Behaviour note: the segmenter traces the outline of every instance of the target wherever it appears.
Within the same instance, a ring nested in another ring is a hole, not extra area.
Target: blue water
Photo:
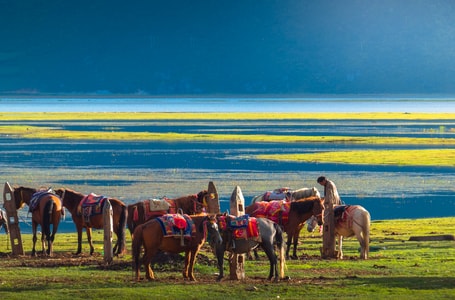
[[[342,96],[336,97],[332,96],[322,97],[292,98],[279,97],[275,98],[245,98],[237,97],[233,98],[223,97],[189,98],[66,98],[24,98],[0,97],[0,111],[9,112],[37,111],[42,112],[70,112],[74,111],[87,112],[211,112],[274,112],[278,113],[289,112],[413,112],[455,112],[455,97],[409,96],[362,96],[350,97]]]

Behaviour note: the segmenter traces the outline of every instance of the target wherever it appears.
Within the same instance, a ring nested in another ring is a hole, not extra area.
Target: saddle
[[[85,222],[88,223],[90,222],[90,217],[95,215],[102,214],[103,210],[104,201],[106,201],[107,197],[101,195],[97,195],[93,193],[91,193],[83,198],[80,202],[77,209],[77,215],[81,216],[83,217]]]
[[[29,212],[32,212],[38,208],[40,199],[44,196],[51,195],[56,195],[50,187],[49,189],[45,190],[41,190],[34,193],[29,203]]]
[[[157,218],[156,218],[161,226],[163,233],[164,237],[176,237],[181,239],[181,244],[183,247],[184,243],[183,238],[190,239],[196,234],[196,228],[194,223],[192,219],[188,215],[184,214],[166,214]]]
[[[235,248],[235,240],[245,239],[253,240],[258,242],[262,242],[261,241],[257,219],[246,214],[242,216],[237,217],[233,216],[221,216],[219,219],[220,229],[228,232],[228,247]]]
[[[336,206],[334,209],[334,220],[335,224],[337,224],[342,223],[347,221],[350,214],[350,213],[354,207],[351,205],[339,205],[341,206]]]

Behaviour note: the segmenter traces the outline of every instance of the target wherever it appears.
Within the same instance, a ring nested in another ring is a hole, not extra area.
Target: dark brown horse
[[[26,204],[29,206],[29,209],[32,213],[32,223],[33,241],[32,256],[36,256],[36,251],[35,247],[37,239],[37,226],[40,225],[42,232],[41,238],[42,248],[42,253],[52,256],[53,252],[53,244],[55,236],[59,226],[60,221],[64,212],[61,199],[50,190],[38,191],[37,189],[19,186],[21,187],[14,187],[14,197],[16,208],[17,210],[21,208]],[[47,252],[46,249],[44,239],[47,241]]]
[[[297,252],[298,234],[302,228],[302,224],[312,216],[315,216],[319,225],[322,225],[323,222],[322,217],[324,208],[323,205],[323,199],[316,196],[311,197],[291,202],[291,204],[288,219],[288,224],[286,229],[287,237],[287,244],[286,257],[289,257],[290,247],[292,239],[293,241],[293,253],[292,258],[297,260]]]
[[[211,238],[209,242],[214,248],[222,242],[218,228],[215,216],[203,214],[189,216],[194,223],[196,230],[195,234],[188,239],[182,244],[182,240],[173,236],[165,236],[163,232],[162,226],[158,218],[152,219],[136,227],[134,231],[132,242],[132,249],[133,267],[136,276],[136,280],[140,281],[140,271],[141,261],[140,256],[142,247],[145,249],[142,260],[146,273],[146,277],[149,281],[155,279],[154,273],[150,265],[152,258],[160,251],[172,253],[178,253],[185,252],[185,265],[183,271],[183,278],[191,281],[195,281],[194,272],[194,266],[197,255],[205,241],[207,236]]]
[[[163,199],[169,204],[169,208],[167,211],[155,212],[150,212],[147,206],[149,200],[145,200],[132,204],[128,205],[128,211],[127,226],[132,236],[132,234],[137,226],[144,223],[148,220],[167,213],[178,213],[181,209],[181,213],[191,215],[198,214],[204,211],[207,207],[207,197],[210,195],[207,190],[203,190],[196,195],[188,195],[173,199],[165,198]]]
[[[82,231],[84,227],[86,230],[88,242],[90,246],[90,255],[94,253],[94,248],[92,240],[92,228],[98,229],[102,229],[104,223],[103,218],[103,214],[96,214],[87,217],[78,212],[78,208],[81,202],[87,195],[68,189],[61,188],[55,191],[62,198],[63,206],[69,210],[72,216],[73,221],[76,226],[78,237],[78,245],[76,254],[80,254],[82,249]],[[117,236],[117,240],[113,249],[114,255],[120,255],[124,253],[126,244],[125,237],[125,231],[127,215],[127,206],[121,201],[114,198],[107,198],[112,207],[113,215],[113,230]]]
[[[318,223],[322,224],[322,216],[323,204],[321,198],[315,196],[291,202],[282,201],[260,202],[255,203],[245,208],[245,213],[255,217],[265,217],[274,221],[283,227],[287,235],[287,240],[286,259],[289,259],[289,255],[291,243],[293,243],[293,254],[290,258],[297,259],[297,253],[296,255],[299,234],[307,219],[314,215],[318,217]],[[263,207],[264,205],[268,206],[279,205],[280,203],[280,207],[272,208],[273,209]]]

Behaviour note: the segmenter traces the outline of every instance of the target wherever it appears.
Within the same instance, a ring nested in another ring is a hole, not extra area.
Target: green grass
[[[71,252],[75,250],[75,234],[58,234],[55,243],[56,258],[38,257],[33,259],[27,255],[20,257],[9,257],[5,235],[0,236],[0,298],[5,299],[141,299],[230,299],[346,299],[350,298],[371,299],[421,299],[427,297],[438,299],[455,297],[455,241],[419,242],[409,241],[410,236],[449,234],[455,233],[455,218],[434,218],[428,219],[373,221],[371,228],[371,245],[370,259],[365,261],[358,259],[358,243],[355,238],[345,239],[344,248],[345,260],[320,260],[319,250],[322,241],[316,232],[313,236],[309,233],[302,231],[298,252],[300,259],[287,261],[286,275],[290,276],[291,280],[272,283],[265,280],[268,273],[268,263],[263,252],[259,261],[246,261],[245,266],[246,281],[232,281],[225,278],[220,284],[215,281],[217,269],[214,265],[214,257],[206,244],[195,267],[197,283],[185,282],[181,276],[182,264],[181,260],[171,264],[154,264],[156,280],[152,282],[145,281],[137,282],[133,280],[130,254],[115,259],[112,266],[104,267],[102,255],[102,233],[98,230],[94,236],[96,252],[92,258],[87,255],[88,248],[84,235],[83,256],[72,256]],[[29,255],[31,246],[31,236],[27,233],[23,237],[24,249]],[[224,273],[230,274],[227,265]]]
[[[411,166],[444,166],[451,167],[455,166],[455,149],[422,149],[420,150],[372,150],[350,151],[335,151],[313,153],[297,154],[281,154],[259,155],[255,156],[257,159],[287,161],[300,161],[326,163],[368,164],[369,165],[388,165]]]

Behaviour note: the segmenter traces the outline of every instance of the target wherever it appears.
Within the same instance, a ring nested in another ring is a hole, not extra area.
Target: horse
[[[72,218],[77,230],[78,240],[78,245],[76,255],[80,254],[82,251],[82,231],[85,227],[89,246],[90,244],[90,255],[94,253],[94,248],[92,240],[92,228],[99,229],[103,228],[104,221],[103,214],[94,214],[90,216],[81,215],[80,208],[81,201],[88,196],[70,189],[64,188],[60,188],[55,191],[61,198],[64,206],[70,211]],[[113,213],[113,230],[117,236],[117,240],[113,249],[114,254],[118,256],[124,253],[126,249],[125,231],[127,215],[127,206],[121,201],[114,198],[106,198],[106,201],[109,201],[112,207]]]
[[[272,191],[267,191],[252,198],[251,204],[258,202],[266,201],[267,202],[275,200],[285,200],[290,201],[290,196],[289,191],[290,193],[290,188],[286,187],[282,187],[284,188],[279,188],[275,189]]]
[[[127,206],[128,211],[127,226],[131,235],[132,235],[136,227],[150,219],[168,213],[176,213],[180,211],[185,214],[192,215],[201,213],[204,209],[208,207],[206,198],[210,195],[207,190],[203,190],[196,195],[189,195],[176,198],[175,199],[163,198],[163,201],[167,202],[169,207],[168,209],[157,212],[151,212],[150,209],[150,200],[143,200]]]
[[[371,222],[370,213],[363,207],[359,205],[338,205],[334,207],[335,229],[335,233],[338,238],[338,251],[337,256],[339,259],[343,259],[342,242],[344,237],[351,237],[355,235],[361,247],[360,258],[363,259],[368,259],[369,247],[370,223]]]
[[[251,203],[252,204],[257,202],[266,201],[280,200],[293,201],[300,199],[311,197],[320,197],[320,194],[316,187],[308,188],[301,188],[297,190],[293,190],[287,187],[282,187],[284,188],[279,188],[272,191],[268,191],[259,195],[253,197]]]
[[[298,199],[302,199],[310,197],[316,197],[320,198],[321,197],[319,192],[317,188],[315,187],[311,187],[313,188],[302,188],[297,190],[293,190],[289,191],[291,201],[297,200]]]
[[[8,226],[7,217],[6,211],[0,208],[0,228],[4,227],[3,228],[5,232],[5,234],[8,234],[9,232]]]
[[[217,218],[222,239],[222,243],[217,244],[214,248],[217,259],[217,263],[219,271],[217,281],[221,281],[224,276],[224,255],[225,251],[229,251],[231,255],[236,254],[243,254],[248,253],[260,246],[265,251],[270,263],[270,270],[267,280],[271,280],[273,276],[275,282],[284,277],[285,262],[283,233],[281,227],[276,223],[266,218],[261,218],[247,217],[250,219],[255,219],[257,224],[258,237],[252,237],[242,233],[242,237],[238,239],[234,238],[234,232],[237,228],[230,225],[232,220],[236,220],[235,216],[218,215]],[[278,260],[275,251],[275,245],[279,251],[279,263],[280,267],[278,273]],[[247,228],[251,228],[250,224]]]
[[[196,230],[194,234],[184,242],[182,238],[177,238],[174,236],[164,236],[162,225],[160,218],[151,219],[144,223],[137,226],[134,231],[132,241],[132,250],[133,268],[136,276],[136,280],[140,281],[140,256],[142,247],[145,249],[144,254],[142,258],[142,262],[145,268],[146,274],[146,279],[151,280],[155,279],[154,273],[150,264],[153,257],[160,251],[172,253],[178,253],[185,252],[185,265],[183,271],[183,276],[185,280],[196,281],[194,274],[194,266],[198,253],[206,240],[206,236],[210,237],[209,244],[213,247],[217,247],[218,244],[221,244],[221,238],[215,216],[213,215],[200,214],[188,216],[194,223]]]
[[[264,204],[258,203],[253,204],[245,208],[245,213],[251,216],[262,217],[268,218],[282,226],[287,235],[286,259],[297,259],[297,247],[299,234],[306,221],[312,216],[317,217],[318,223],[322,224],[323,203],[321,198],[315,196],[291,202],[282,202],[282,206],[278,208],[279,212],[278,211],[279,216],[277,218],[276,213],[272,218],[268,213],[271,211],[266,209],[266,213],[264,215],[264,210],[260,207]],[[293,242],[293,255],[289,256],[291,245]],[[276,203],[273,201],[268,203],[272,205]],[[286,212],[287,214],[287,221],[286,218]]]
[[[53,255],[53,244],[59,225],[61,219],[64,214],[61,200],[59,196],[53,193],[51,189],[45,190],[39,190],[27,187],[20,186],[18,187],[14,187],[14,198],[16,209],[21,209],[26,203],[29,207],[29,210],[32,214],[32,223],[33,243],[31,256],[36,256],[37,226],[40,225],[42,232],[41,238],[42,248],[42,254]],[[47,251],[46,249],[45,240],[47,241]]]

